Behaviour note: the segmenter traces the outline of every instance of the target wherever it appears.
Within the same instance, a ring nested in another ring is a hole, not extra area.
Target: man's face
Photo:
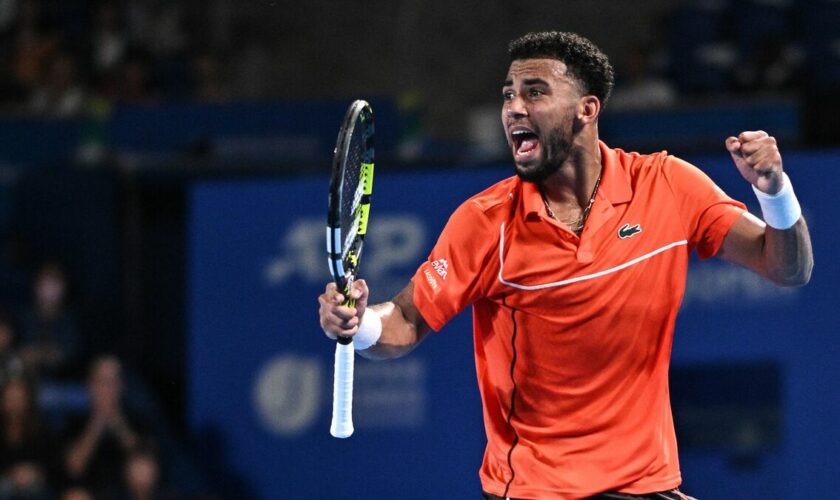
[[[566,75],[566,66],[562,61],[547,58],[516,60],[511,63],[503,89],[502,119],[508,143],[511,148],[517,174],[526,181],[539,183],[558,170],[569,155],[574,140],[576,111],[581,93],[575,81]]]

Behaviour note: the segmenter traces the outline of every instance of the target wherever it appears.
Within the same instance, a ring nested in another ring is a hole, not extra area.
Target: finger
[[[759,160],[761,161],[756,161],[748,167],[754,172],[760,176],[764,176],[776,170],[770,163],[764,160]]]
[[[342,329],[335,326],[323,328],[325,335],[329,338],[336,341],[339,336],[346,337],[350,337],[354,336],[357,331],[357,328],[347,329]]]
[[[337,306],[332,309],[331,314],[343,321],[348,321],[356,317],[358,312],[356,307],[342,306]]]
[[[775,144],[769,144],[749,153],[746,159],[749,166],[758,167],[776,168],[781,166],[781,156]]]
[[[317,298],[322,309],[328,309],[340,305],[344,303],[344,297],[339,293],[324,293]]]
[[[337,295],[340,295],[340,291],[338,290],[337,286],[334,282],[330,282],[326,285],[324,294],[333,297]]]
[[[763,138],[768,136],[767,132],[760,130],[756,131],[745,131],[738,135],[738,139],[743,143]]]
[[[330,321],[325,321],[323,317],[320,322],[320,326],[327,337],[335,341],[337,337],[340,333],[341,335],[342,328],[335,323]]]
[[[768,136],[748,142],[742,144],[741,149],[747,156],[763,149],[778,150],[776,140],[771,136]]]
[[[337,335],[350,336],[354,335],[360,323],[359,319],[355,316],[349,319],[341,318],[335,315],[331,315],[322,315],[320,319],[320,325],[322,329],[328,337],[334,339]]]
[[[780,164],[773,158],[762,158],[757,161],[751,168],[758,174],[761,176],[767,176],[771,175],[775,173],[781,173]]]
[[[736,153],[740,150],[741,144],[739,140],[733,136],[729,136],[725,141],[725,146],[727,150],[731,153]]]
[[[357,311],[356,307],[351,307],[335,304],[323,295],[319,299],[320,304],[319,313],[319,321],[324,332],[332,332],[331,326],[336,325],[342,328],[350,328],[358,324]]]
[[[356,316],[348,319],[336,318],[336,320],[333,324],[340,329],[347,330],[355,328],[360,324],[360,319]]]
[[[726,141],[726,147],[736,165],[743,159],[744,155],[742,149],[742,144],[737,138],[731,137]]]
[[[349,336],[355,335],[358,329],[358,320],[355,320],[347,322],[335,322],[331,321],[321,326],[328,336],[332,335]]]
[[[369,295],[369,289],[364,279],[358,279],[354,281],[350,295],[356,299],[356,306],[358,310],[358,313],[362,313],[367,306]]]
[[[338,303],[343,303],[345,299],[344,298],[343,294],[339,292],[335,282],[331,282],[326,285],[324,294],[320,295],[323,297],[329,302]]]
[[[357,299],[362,298],[368,294],[369,290],[365,280],[360,278],[353,281],[352,287],[352,291],[355,295],[353,297]]]
[[[358,326],[360,322],[359,318],[355,316],[350,318],[344,318],[333,315],[324,318],[321,326],[332,331],[339,329],[343,330],[352,329]]]
[[[358,329],[358,328],[354,327],[353,328],[345,329],[336,329],[333,334],[333,336],[334,334],[336,339],[338,336],[345,337],[351,337],[351,338],[357,333]]]

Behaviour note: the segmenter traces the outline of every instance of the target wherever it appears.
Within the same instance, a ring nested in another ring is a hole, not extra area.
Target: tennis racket
[[[374,170],[374,115],[367,101],[356,100],[348,109],[338,135],[333,162],[330,189],[326,236],[329,266],[332,277],[338,288],[346,298],[345,305],[355,306],[355,300],[349,298],[350,287],[357,274],[364,238],[367,231]],[[345,438],[353,434],[352,412],[354,355],[351,337],[339,337],[336,344],[332,420],[330,432],[334,437]]]

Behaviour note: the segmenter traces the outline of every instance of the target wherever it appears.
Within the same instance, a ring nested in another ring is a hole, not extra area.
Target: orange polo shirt
[[[601,185],[580,238],[547,215],[538,187],[511,176],[466,201],[453,214],[428,258],[414,275],[414,301],[426,322],[436,331],[468,305],[473,305],[475,361],[488,442],[479,475],[485,492],[519,498],[581,498],[609,490],[638,494],[666,490],[678,486],[681,481],[668,389],[668,370],[675,320],[683,296],[690,252],[696,249],[701,259],[715,255],[732,224],[744,212],[744,205],[731,199],[697,168],[666,153],[643,155],[612,149],[600,143],[603,167]]]

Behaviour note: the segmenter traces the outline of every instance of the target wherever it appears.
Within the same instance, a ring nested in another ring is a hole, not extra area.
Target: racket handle
[[[335,359],[332,421],[330,431],[331,435],[337,438],[347,438],[353,434],[352,409],[354,362],[355,352],[351,341],[346,343],[340,341],[336,343]]]

